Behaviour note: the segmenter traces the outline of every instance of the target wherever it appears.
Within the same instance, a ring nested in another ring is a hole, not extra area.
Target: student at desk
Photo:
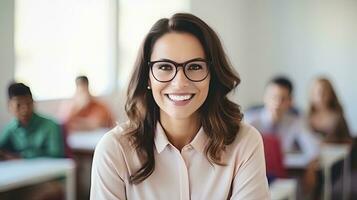
[[[314,80],[311,88],[309,110],[308,114],[309,124],[311,128],[317,136],[321,141],[323,145],[340,144],[352,145],[352,138],[346,121],[344,115],[343,109],[339,101],[335,91],[330,81],[326,78],[322,77],[319,77]],[[343,161],[341,160],[332,166],[332,182],[335,182],[342,175],[343,167]],[[318,167],[316,167],[317,175],[317,180],[315,192],[315,199],[319,199],[320,194],[322,190],[322,187],[324,180],[322,179],[330,177],[323,177],[321,172]]]
[[[68,132],[71,133],[77,131],[91,131],[102,128],[112,128],[114,125],[114,118],[109,108],[105,104],[101,102],[91,95],[89,88],[89,79],[85,76],[78,76],[75,81],[76,85],[76,91],[74,96],[68,104],[63,104],[60,110],[62,120]]]
[[[64,157],[63,139],[59,125],[54,121],[34,112],[34,104],[30,88],[22,83],[12,83],[8,89],[8,101],[9,109],[15,117],[15,119],[7,125],[0,135],[0,157],[3,159],[24,159],[40,157]],[[63,189],[60,183],[55,181],[12,191],[4,194],[0,194],[0,199],[35,199],[39,200],[46,199],[60,199],[63,195]]]
[[[310,194],[314,185],[315,180],[310,180],[314,178],[316,164],[319,151],[319,142],[309,130],[301,116],[291,111],[293,99],[292,98],[293,86],[291,82],[287,77],[279,76],[272,79],[267,85],[265,89],[264,102],[264,107],[245,112],[245,117],[246,121],[255,127],[263,134],[274,134],[280,141],[281,147],[284,157],[284,163],[286,167],[296,168],[296,167],[305,169],[303,180],[304,180],[304,192]]]
[[[106,105],[91,94],[90,89],[90,84],[89,80],[87,76],[78,76],[75,80],[76,89],[73,98],[70,99],[69,102],[64,102],[61,106],[60,110],[60,114],[61,120],[68,135],[67,140],[70,141],[72,137],[78,137],[77,133],[94,134],[102,129],[108,129],[113,128],[115,121],[111,111]],[[80,198],[87,199],[89,194],[89,190],[91,162],[92,162],[91,158],[86,157],[82,157],[76,156],[78,172],[79,176],[78,181],[79,183],[78,187]],[[85,141],[81,141],[81,143],[85,143]]]
[[[318,77],[313,83],[311,91],[309,111],[308,113],[309,119],[309,123],[311,127],[321,140],[326,143],[351,144],[352,142],[352,138],[350,133],[349,128],[345,119],[343,109],[338,99],[335,91],[330,81],[323,77]]]
[[[23,158],[46,157],[63,157],[64,155],[63,139],[59,125],[54,121],[39,114],[34,111],[34,104],[30,88],[22,83],[12,83],[8,89],[8,103],[10,111],[15,117],[5,128],[0,135],[0,149],[4,158]]]
[[[280,140],[285,157],[285,164],[295,163],[294,159],[297,159],[307,164],[318,156],[318,142],[316,139],[308,129],[303,120],[299,115],[290,111],[292,104],[292,98],[293,86],[290,80],[285,77],[280,76],[272,79],[267,85],[265,89],[264,102],[264,107],[245,112],[245,120],[259,130],[263,134],[275,134]],[[292,157],[288,156],[295,152],[299,152],[300,157],[294,156]]]

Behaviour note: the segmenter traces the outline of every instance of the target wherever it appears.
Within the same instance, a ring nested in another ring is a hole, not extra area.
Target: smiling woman
[[[140,49],[128,89],[128,98],[126,104],[126,111],[129,118],[128,122],[117,127],[104,136],[95,150],[92,171],[91,199],[269,199],[265,168],[265,161],[261,136],[254,128],[242,122],[242,114],[238,105],[230,101],[227,96],[241,81],[226,58],[221,44],[216,34],[205,22],[193,15],[178,13],[167,19],[161,19],[155,23],[146,37]]]

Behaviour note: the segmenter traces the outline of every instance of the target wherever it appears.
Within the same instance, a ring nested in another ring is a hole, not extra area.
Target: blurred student
[[[264,108],[249,111],[245,113],[246,121],[255,127],[264,135],[273,135],[280,140],[281,148],[283,152],[284,166],[289,167],[300,166],[305,163],[305,170],[303,176],[303,190],[307,195],[311,195],[316,182],[316,175],[315,177],[318,156],[319,152],[319,142],[309,130],[307,124],[300,113],[300,116],[291,111],[293,99],[292,100],[293,86],[291,82],[287,77],[279,76],[272,79],[266,86],[264,98]]]
[[[62,120],[67,133],[70,134],[74,134],[82,132],[91,132],[95,131],[99,129],[108,129],[113,127],[115,123],[113,116],[109,108],[105,104],[101,102],[91,95],[89,87],[89,79],[85,76],[79,76],[75,78],[76,88],[75,94],[68,104],[64,104],[60,111],[62,112]],[[79,192],[80,197],[84,199],[88,199],[87,194],[89,194],[90,182],[90,173],[92,160],[85,158],[77,158],[77,166],[79,170],[78,172],[79,176],[78,180],[79,184],[78,186]]]
[[[330,81],[325,78],[321,77],[316,79],[313,83],[311,91],[309,111],[308,114],[309,119],[309,123],[312,129],[324,143],[351,143],[352,141],[351,135],[347,124],[344,115],[343,109],[338,99],[334,89]]]
[[[297,159],[308,163],[317,157],[318,151],[318,143],[314,136],[310,132],[305,124],[303,119],[298,115],[290,111],[293,102],[292,98],[293,86],[290,80],[285,77],[280,76],[272,79],[266,86],[264,98],[264,107],[245,112],[245,117],[246,121],[255,127],[263,134],[275,134],[280,140],[285,157],[285,163],[295,163]],[[296,156],[296,154],[290,158],[289,153],[293,153],[295,152],[299,152],[300,157]]]
[[[112,128],[114,125],[114,119],[112,114],[107,106],[93,97],[89,90],[89,82],[87,76],[78,76],[76,79],[76,90],[75,94],[67,108],[61,109],[66,112],[63,117],[64,123],[65,126],[70,133],[76,131],[91,131],[100,128]]]
[[[30,89],[30,88],[22,83],[12,83],[8,89],[8,103],[10,112],[16,117],[7,125],[0,135],[0,151],[4,159],[17,158],[51,157],[63,157],[64,153],[63,140],[60,127],[56,122],[39,114],[34,111],[34,103]]]
[[[344,115],[343,109],[340,103],[333,87],[331,83],[328,79],[323,77],[318,77],[320,78],[315,79],[312,85],[311,90],[310,97],[309,110],[308,114],[309,124],[311,128],[323,144],[352,144],[352,138],[346,121]],[[314,199],[321,199],[320,195],[325,177],[322,176],[322,171],[320,171],[318,167],[314,167],[316,172],[313,176],[317,175],[315,183],[316,185],[314,196]],[[342,159],[340,162],[335,163],[332,167],[332,184],[342,175],[343,165]]]
[[[54,121],[39,114],[34,111],[34,103],[30,89],[30,88],[22,83],[12,83],[8,89],[8,103],[10,112],[16,117],[7,125],[0,135],[0,159],[15,159],[43,157],[64,157],[64,150],[63,139],[59,125]],[[60,182],[56,181],[52,181],[37,185],[23,188],[4,193],[0,193],[0,199],[34,199],[38,200],[47,199],[63,199],[63,188]]]

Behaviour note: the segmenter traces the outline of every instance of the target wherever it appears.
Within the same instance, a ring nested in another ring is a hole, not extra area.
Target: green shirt
[[[8,124],[0,135],[0,150],[4,150],[20,154],[20,156],[24,158],[45,157],[64,157],[64,142],[62,134],[59,125],[52,120],[46,118],[35,113],[34,112],[27,127],[22,127],[20,123],[16,118]]]

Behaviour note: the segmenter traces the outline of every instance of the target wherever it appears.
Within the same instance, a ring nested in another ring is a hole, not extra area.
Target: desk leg
[[[66,175],[66,200],[75,200],[76,194],[76,188],[75,173],[75,169],[74,167],[69,170],[68,171]]]
[[[297,184],[298,186],[297,181],[295,181],[294,184],[294,186],[289,199],[287,200],[296,200],[297,192],[297,186],[298,188]]]
[[[350,157],[348,153],[347,156],[344,160],[343,175],[343,179],[342,184],[343,182],[342,192],[343,190],[342,194],[343,200],[348,200],[350,195],[350,190],[351,186],[350,184],[351,178]]]
[[[324,169],[324,190],[323,199],[326,200],[330,200],[331,196],[331,192],[332,188],[331,183],[331,167],[333,166],[325,166]]]

